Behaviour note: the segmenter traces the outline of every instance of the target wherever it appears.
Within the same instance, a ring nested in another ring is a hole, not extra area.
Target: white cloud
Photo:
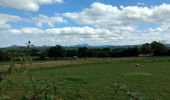
[[[58,3],[62,3],[65,1],[61,0],[0,0],[0,6],[3,6],[10,7],[18,9],[22,9],[30,11],[35,11],[39,10],[40,5],[44,5]]]
[[[65,45],[73,45],[78,44],[87,43],[91,45],[119,45],[138,44],[147,42],[151,42],[156,40],[158,41],[165,40],[169,40],[170,36],[170,28],[165,29],[159,28],[151,28],[144,30],[146,31],[138,30],[139,31],[134,30],[128,31],[127,29],[123,30],[113,30],[102,28],[95,28],[87,26],[83,26],[85,27],[74,27],[54,28],[44,29],[29,27],[27,27],[15,29],[8,29],[1,32],[2,35],[3,33],[5,38],[6,37],[7,44],[9,45],[12,43],[10,42],[8,41],[14,41],[13,43],[17,43],[17,45],[25,45],[25,42],[29,40],[33,42],[36,45],[54,45],[58,44]],[[18,40],[19,38],[19,42],[17,42]],[[1,39],[0,41],[1,43]]]
[[[49,27],[53,27],[57,24],[63,24],[67,23],[67,19],[66,21],[62,16],[53,15],[55,16],[49,17],[45,15],[39,15],[34,17],[28,18],[21,18],[20,16],[12,15],[8,14],[0,13],[0,21],[1,19],[0,24],[0,29],[5,29],[12,28],[11,23],[19,23],[17,22],[26,23],[32,23],[36,25],[38,27],[42,27],[44,25],[48,25]],[[25,27],[24,25],[23,27]]]
[[[107,5],[100,3],[93,3],[90,8],[87,8],[80,12],[71,12],[65,13],[61,16],[55,15],[51,17],[45,15],[41,15],[26,19],[28,23],[29,22],[36,24],[40,28],[31,27],[27,27],[12,29],[6,29],[0,32],[2,34],[6,34],[5,38],[6,37],[11,41],[19,41],[17,40],[13,40],[17,38],[16,37],[20,38],[20,42],[24,43],[29,40],[38,45],[45,45],[43,44],[52,45],[60,44],[63,45],[73,45],[78,44],[87,43],[91,45],[103,45],[107,44],[114,45],[137,44],[139,44],[147,42],[151,42],[156,40],[161,41],[163,40],[170,43],[170,4],[164,4],[157,6],[148,7],[130,6],[124,7],[123,5],[119,8],[111,5]],[[56,23],[65,23],[67,22],[63,17],[67,17],[75,21],[78,25],[77,27],[69,27],[56,28]],[[6,21],[3,22],[2,26],[4,25],[10,26],[9,22],[13,21],[8,19],[11,19],[6,17]],[[40,27],[46,24],[52,28],[42,29],[44,28]],[[18,21],[22,18],[16,18]],[[142,24],[145,28],[140,27]],[[85,26],[78,26],[80,24]],[[12,19],[15,19],[16,16]]]
[[[15,29],[11,29],[5,30],[0,33],[5,34],[6,34],[7,37],[11,39],[12,39],[13,36],[22,38],[23,39],[19,41],[22,43],[25,43],[25,41],[31,40],[34,42],[39,44],[40,46],[41,44],[43,45],[41,42],[46,40],[47,41],[43,44],[51,44],[58,43],[64,45],[73,45],[83,43],[88,43],[94,45],[101,43],[101,45],[104,41],[111,42],[107,40],[104,39],[108,37],[113,38],[116,40],[117,38],[121,39],[122,37],[122,35],[120,34],[115,33],[115,34],[110,30],[106,29],[87,27],[89,26],[85,26],[83,27],[73,27],[55,28],[46,29],[34,28],[28,27]],[[93,42],[95,41],[100,41],[98,42]]]
[[[127,26],[139,24],[144,23],[159,23],[161,24],[170,22],[170,4],[163,4],[158,6],[150,7],[151,8],[147,7],[129,6],[125,7],[121,6],[120,8],[110,5],[106,5],[102,3],[100,3],[96,2],[92,4],[90,8],[87,8],[80,12],[73,12],[64,13],[63,15],[66,17],[68,17],[76,21],[78,24],[93,25],[97,27],[105,27],[107,28],[111,26],[112,27],[119,25],[122,26]]]
[[[20,38],[20,41],[21,45],[25,45],[21,43],[24,43],[29,40],[38,45],[45,45],[43,44],[52,45],[58,44],[65,45],[73,45],[77,44],[86,43],[93,45],[99,45],[105,44],[116,45],[130,44],[134,44],[143,42],[144,40],[147,41],[152,42],[150,41],[159,38],[157,37],[161,38],[164,37],[159,34],[143,34],[143,36],[129,33],[119,34],[120,33],[113,30],[104,29],[88,27],[89,26],[84,26],[86,27],[73,27],[57,28],[43,29],[27,27],[23,28],[15,29],[9,29],[2,32],[0,33],[5,34],[6,34],[6,38],[7,36],[9,40],[18,41],[14,38],[12,37],[16,37]],[[148,31],[152,32],[155,30],[148,30]],[[147,37],[151,37],[154,39],[149,38]],[[138,40],[134,40],[134,38],[136,39]]]
[[[142,2],[138,2],[137,5],[142,6],[144,6],[146,4]]]
[[[38,16],[27,19],[28,22],[34,23],[37,25],[35,26],[41,27],[45,24],[46,24],[51,27],[54,27],[56,23],[57,24],[62,23],[67,23],[67,19],[66,21],[63,17],[57,16],[49,17],[45,15],[38,15]]]
[[[25,34],[29,35],[40,34],[40,36],[43,32],[44,34],[43,30],[37,28],[25,27],[24,28],[14,29],[9,29],[2,32],[9,34],[8,35],[12,34],[10,35],[20,35]]]
[[[89,25],[98,28],[103,28],[111,30],[111,32],[118,34],[121,34],[124,39],[125,40],[118,41],[122,44],[126,44],[130,43],[134,44],[138,44],[146,42],[150,42],[156,40],[168,40],[170,39],[169,35],[170,31],[170,4],[164,4],[157,6],[148,7],[130,6],[125,6],[127,7],[121,6],[119,9],[118,7],[101,3],[96,2],[92,4],[90,8],[87,8],[80,12],[72,12],[64,13],[63,16],[70,18],[76,22],[76,23],[84,25]],[[149,28],[142,28],[137,26],[141,24],[148,24],[152,25],[147,27]],[[157,27],[153,27],[154,24],[158,25]]]
[[[91,6],[91,8],[86,8],[84,11],[80,12],[76,13],[78,12],[72,13],[64,13],[63,15],[70,18],[74,20],[79,24],[86,24],[97,25],[101,26],[101,23],[103,27],[104,25],[102,24],[109,24],[108,21],[111,22],[118,23],[120,23],[116,21],[118,17],[120,12],[119,11],[117,7],[113,7],[110,5],[105,5],[101,3],[93,3]],[[110,19],[111,18],[113,19]],[[113,21],[110,21],[111,20]]]
[[[10,15],[6,14],[0,13],[0,29],[6,29],[11,28],[11,27],[10,23],[13,22],[18,22],[22,20],[19,16]]]

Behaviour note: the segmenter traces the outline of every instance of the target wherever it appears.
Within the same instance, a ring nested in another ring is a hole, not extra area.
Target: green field
[[[91,61],[91,63],[87,63],[86,60],[81,61],[85,63],[76,64],[76,63],[64,65],[59,65],[55,67],[41,68],[32,69],[31,72],[35,82],[37,88],[40,88],[46,85],[46,84],[53,83],[53,87],[49,87],[47,91],[49,95],[53,95],[54,98],[59,98],[65,100],[124,100],[129,100],[130,97],[125,92],[121,90],[117,92],[117,87],[114,86],[117,84],[121,86],[128,91],[138,97],[142,100],[170,100],[170,58],[118,58],[116,59],[103,59],[103,63],[101,59],[95,59],[95,62]],[[27,75],[24,71],[18,69],[11,74],[7,76],[7,79],[11,81],[11,83],[5,82],[7,83],[1,85],[3,93],[0,95],[7,96],[11,100],[16,100],[20,99],[24,95],[29,96],[33,94],[33,87]],[[135,66],[138,62],[141,66]],[[75,62],[79,62],[78,60]],[[89,62],[91,60],[87,60]]]

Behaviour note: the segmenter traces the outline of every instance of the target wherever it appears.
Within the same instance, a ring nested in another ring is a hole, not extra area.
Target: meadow
[[[43,92],[39,95],[44,95],[44,100],[48,96],[46,94],[55,100],[123,100],[136,99],[135,97],[140,100],[169,100],[170,98],[170,57],[140,57],[136,58],[130,57],[128,58],[102,58],[86,59],[70,60],[48,61],[33,62],[30,71],[33,77],[37,89],[41,88],[47,84],[52,84],[52,86],[48,88]],[[7,75],[6,80],[9,80],[10,82],[5,81],[1,83],[1,99],[8,100],[21,100],[19,99],[26,100],[24,99],[26,96],[30,96],[34,94],[34,90],[32,85],[25,71],[20,67],[16,63],[16,68],[11,74]],[[1,70],[4,65],[7,63],[1,63]],[[137,63],[140,66],[136,66]]]

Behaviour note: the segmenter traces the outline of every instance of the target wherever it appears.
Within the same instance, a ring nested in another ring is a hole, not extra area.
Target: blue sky
[[[121,45],[140,44],[148,42],[157,41],[165,41],[166,43],[170,43],[170,26],[169,22],[170,14],[170,0],[25,0],[27,1],[21,0],[0,0],[0,47],[3,47],[13,45],[25,45],[26,42],[30,40],[36,45],[42,46],[43,45],[54,45],[58,44],[63,45],[69,45],[84,44],[84,43],[92,45]]]

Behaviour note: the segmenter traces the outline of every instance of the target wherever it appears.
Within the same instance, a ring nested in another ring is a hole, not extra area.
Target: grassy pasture
[[[119,58],[111,59],[107,58],[99,59],[87,59],[73,60],[55,61],[39,62],[35,62],[32,64],[32,68],[31,72],[34,78],[37,87],[39,87],[52,82],[56,88],[55,93],[51,86],[48,88],[49,94],[53,95],[55,99],[56,98],[61,98],[65,100],[129,100],[128,95],[122,91],[114,92],[116,91],[115,84],[119,84],[127,90],[139,97],[143,100],[170,100],[170,58],[166,57],[162,58],[156,57],[151,57],[153,58],[147,57],[149,58]],[[24,71],[20,70],[19,65],[16,65],[18,69],[11,74],[6,77],[13,83],[7,83],[1,84],[3,93],[0,95],[7,96],[9,100],[17,100],[21,98],[25,94],[29,95],[33,95],[33,88],[31,83]],[[141,66],[135,66],[138,62]],[[2,63],[1,68],[4,66]]]

